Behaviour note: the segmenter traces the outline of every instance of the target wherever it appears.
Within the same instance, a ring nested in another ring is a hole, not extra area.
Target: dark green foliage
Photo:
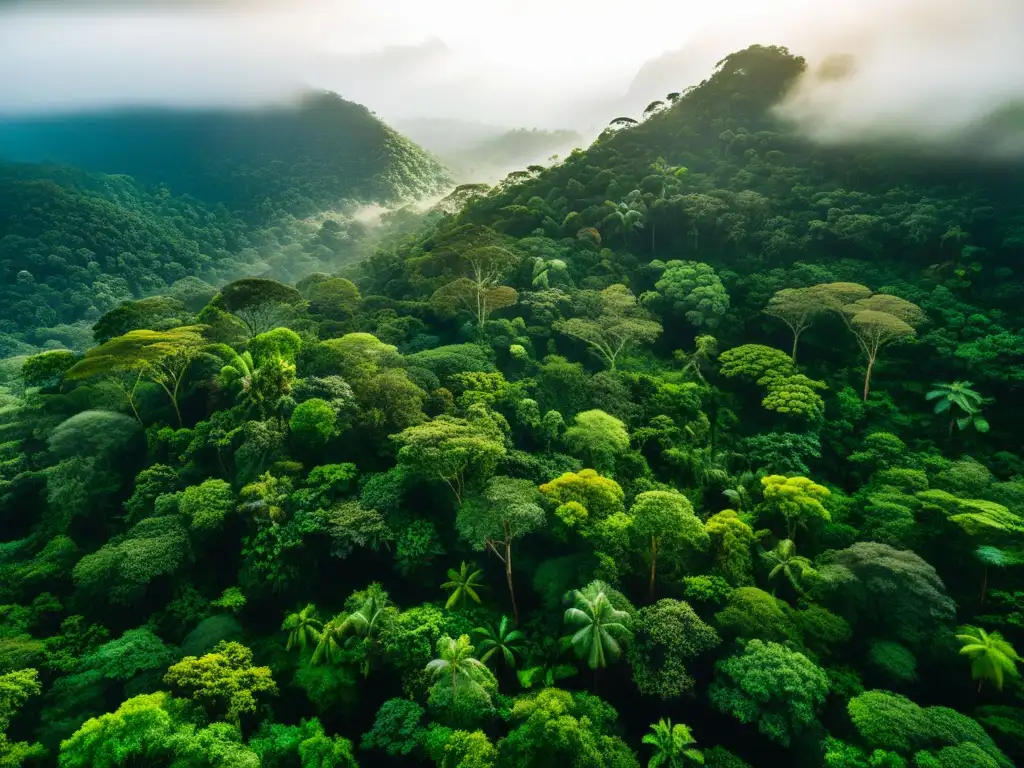
[[[964,750],[968,754],[975,749],[979,755],[978,760],[991,761],[992,765],[1008,767],[1012,764],[975,720],[946,707],[921,707],[904,697],[884,691],[867,691],[849,701],[848,710],[853,724],[869,749],[887,749],[909,757],[920,750],[938,753],[939,764],[944,765],[942,751],[949,748]],[[981,762],[953,763],[953,765],[985,764]]]
[[[954,604],[945,593],[944,586],[935,569],[913,552],[897,550],[885,544],[862,542],[841,551],[828,554],[821,561],[821,588],[841,613],[855,626],[867,622],[879,632],[915,648],[933,641],[938,632],[951,626],[954,614]]]
[[[425,735],[422,722],[425,712],[417,703],[403,699],[392,699],[382,704],[377,713],[373,728],[363,735],[360,745],[361,750],[380,749],[392,757],[407,756],[420,749]]]
[[[743,652],[718,663],[716,679],[709,692],[712,703],[719,709],[745,723],[757,723],[760,731],[772,740],[788,746],[799,733],[817,726],[816,713],[823,703],[829,689],[827,678],[823,670],[801,654],[775,643],[752,640],[744,648]]]
[[[640,609],[632,619],[633,636],[629,646],[628,657],[633,670],[634,680],[642,693],[666,699],[673,699],[691,691],[694,681],[686,666],[696,657],[716,647],[720,642],[717,633],[700,619],[686,602],[664,599],[651,606]]]

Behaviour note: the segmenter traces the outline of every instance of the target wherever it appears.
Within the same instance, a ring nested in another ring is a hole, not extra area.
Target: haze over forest
[[[617,113],[635,114],[653,99],[701,80],[720,57],[753,43],[769,41],[798,51],[810,61],[812,73],[788,110],[815,136],[830,141],[870,135],[962,143],[1024,98],[1024,5],[1014,0],[933,1],[929,0],[837,0],[825,6],[811,0],[739,1],[726,4],[640,0],[626,7],[603,0],[492,2],[394,0],[390,2],[311,0],[290,2],[223,0],[202,3],[182,1],[6,0],[0,9],[0,113],[86,109],[131,104],[242,106],[282,100],[305,88],[329,89],[371,108],[388,122],[418,118],[448,118],[517,127],[579,130],[594,136]],[[1018,133],[998,128],[974,152],[1016,154],[1024,151]],[[813,71],[835,53],[853,57],[842,78],[816,79]]]

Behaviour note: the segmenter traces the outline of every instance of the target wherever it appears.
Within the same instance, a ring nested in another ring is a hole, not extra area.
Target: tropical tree
[[[311,666],[318,666],[325,663],[332,664],[338,663],[344,650],[344,643],[343,626],[347,617],[343,612],[324,623],[318,635],[317,642],[310,660]]]
[[[602,229],[622,234],[624,247],[628,245],[628,238],[630,233],[643,228],[646,209],[642,202],[639,190],[634,190],[620,202],[606,201],[605,206],[609,211],[602,223]]]
[[[625,351],[638,344],[653,342],[662,331],[662,326],[638,306],[636,298],[624,285],[616,283],[600,292],[595,298],[599,308],[595,317],[576,317],[554,323],[555,330],[585,343],[611,370],[615,370],[617,358]],[[595,292],[580,292],[585,295]]]
[[[579,671],[575,665],[550,663],[526,668],[517,671],[517,676],[522,687],[529,689],[538,684],[542,687],[556,687],[559,680],[577,675]]]
[[[399,445],[398,465],[427,480],[441,480],[450,488],[458,503],[462,504],[467,482],[473,480],[481,481],[489,477],[497,463],[505,454],[504,435],[498,424],[482,406],[474,406],[483,409],[484,413],[471,413],[468,419],[442,415],[430,421],[408,427],[398,434],[392,435],[390,439]]]
[[[88,350],[83,358],[68,370],[65,376],[68,380],[81,380],[101,376],[111,379],[122,391],[136,419],[142,423],[135,404],[135,391],[142,380],[150,381],[163,389],[173,405],[179,428],[183,425],[178,399],[181,387],[190,366],[201,353],[206,342],[202,335],[205,326],[186,326],[165,331],[136,330],[112,339],[101,345]]]
[[[899,297],[885,294],[876,294],[841,307],[840,313],[858,344],[865,358],[866,368],[863,397],[866,403],[870,390],[872,371],[880,353],[886,346],[911,341],[916,337],[916,326],[923,324],[928,319],[922,309],[916,305]]]
[[[650,726],[653,733],[645,734],[642,741],[655,749],[654,753],[648,763],[648,768],[682,768],[689,764],[704,764],[704,755],[698,750],[693,748],[696,742],[689,727],[683,724],[672,725],[671,719],[663,719]]]
[[[489,550],[496,555],[505,567],[506,579],[512,605],[514,620],[518,623],[518,612],[513,581],[512,556],[512,545],[514,540],[530,533],[545,524],[545,513],[538,503],[540,496],[536,486],[529,480],[498,476],[489,481],[482,496],[469,499],[460,505],[456,520],[456,527],[462,537],[478,550]]]
[[[473,656],[474,648],[468,635],[462,634],[456,640],[447,635],[443,635],[437,642],[437,652],[440,658],[433,659],[427,665],[425,669],[432,677],[437,678],[447,675],[451,677],[453,701],[457,694],[457,686],[459,682],[474,683],[474,673],[480,670],[486,670],[485,665]]]
[[[813,574],[814,570],[810,560],[797,554],[795,543],[789,539],[784,539],[771,551],[763,553],[763,558],[771,569],[768,576],[769,582],[774,582],[778,576],[783,574],[799,595],[804,591],[801,582],[809,574]],[[774,586],[771,594],[775,594]]]
[[[952,434],[954,426],[962,430],[972,425],[980,433],[988,432],[990,423],[979,413],[984,399],[981,394],[971,388],[972,381],[955,381],[951,383],[935,383],[932,390],[925,395],[927,401],[935,400],[934,413],[939,414],[949,412],[951,416],[947,433]],[[957,411],[963,414],[958,416]]]
[[[501,284],[506,275],[519,263],[522,255],[496,245],[485,245],[468,250],[460,254],[463,275],[438,289],[433,295],[431,301],[439,307],[451,311],[462,309],[468,311],[475,318],[478,332],[482,339],[487,320],[494,311],[514,305],[519,297],[515,289]]]
[[[643,293],[640,300],[646,305],[663,306],[683,315],[693,325],[699,328],[715,328],[729,308],[729,297],[719,276],[711,266],[703,262],[673,260],[666,262],[652,262],[651,266],[659,266],[665,269],[655,285],[656,291]]]
[[[349,648],[354,648],[361,643],[370,646],[364,649],[362,670],[364,678],[368,676],[373,647],[382,629],[385,617],[392,611],[388,595],[377,583],[370,585],[365,591],[355,593],[350,600],[361,600],[359,607],[349,613],[340,624],[339,630],[342,635],[348,635],[345,645]]]
[[[722,493],[735,507],[738,512],[742,513],[750,511],[754,505],[754,495],[759,479],[755,473],[748,471],[744,471],[737,477],[729,478],[728,484]]]
[[[568,265],[564,260],[556,258],[547,259],[542,257],[534,257],[531,273],[532,277],[531,283],[532,287],[538,290],[544,290],[549,289],[552,276],[558,276],[562,278],[568,278]]]
[[[976,559],[983,564],[983,575],[980,600],[980,604],[984,605],[988,590],[989,574],[989,567],[1001,568],[1019,563],[1019,558],[1014,553],[989,545],[983,545],[976,548],[974,552]]]
[[[387,592],[378,584],[371,584],[367,589],[353,594],[345,604],[349,610],[338,615],[324,624],[320,632],[311,660],[313,667],[325,663],[336,664],[341,660],[344,651],[355,651],[362,645],[362,673],[365,678],[369,674],[372,654],[386,618],[394,610],[391,606]]]
[[[962,644],[960,654],[970,658],[972,679],[978,680],[978,692],[980,692],[983,684],[987,679],[1001,691],[1006,676],[1017,677],[1016,662],[1022,661],[1013,646],[998,632],[988,633],[979,627],[965,626],[960,628],[956,637]]]
[[[310,603],[298,612],[288,615],[281,626],[282,631],[288,632],[286,650],[291,650],[293,646],[303,651],[311,644],[319,642],[320,636],[320,630],[324,624],[316,617],[316,606]]]
[[[680,197],[679,193],[680,179],[687,174],[688,169],[680,166],[671,166],[660,156],[650,167],[656,187],[656,191],[648,205],[649,213],[651,237],[651,253],[656,254],[656,234],[658,214],[669,210],[678,203]]]
[[[789,288],[778,291],[772,298],[763,312],[782,321],[789,327],[793,334],[793,342],[791,358],[795,364],[800,337],[826,309],[820,291],[816,291],[814,286],[805,288]]]
[[[567,637],[578,656],[586,661],[591,669],[603,668],[620,657],[625,645],[633,635],[629,629],[630,617],[626,611],[615,609],[606,592],[606,585],[596,580],[582,590],[574,590],[572,594],[573,605],[564,612],[564,623],[575,632]]]
[[[689,552],[707,549],[709,537],[687,497],[678,492],[648,491],[638,495],[629,513],[632,518],[632,527],[648,554],[650,562],[649,583],[649,598],[654,598],[656,572],[660,554],[670,560],[678,560]]]
[[[477,591],[481,584],[482,570],[476,569],[471,570],[467,563],[462,562],[459,570],[447,569],[449,580],[441,585],[442,589],[452,590],[452,592],[445,605],[446,611],[455,607],[460,607],[464,605],[468,597],[478,604],[482,603]]]
[[[480,638],[477,647],[482,654],[480,660],[486,663],[491,657],[500,652],[507,666],[513,669],[516,665],[516,655],[522,655],[526,635],[521,631],[514,629],[512,621],[506,616],[502,616],[499,624],[476,628],[471,631]]]
[[[222,716],[239,727],[241,715],[258,711],[256,695],[261,693],[276,695],[278,691],[269,667],[254,667],[252,650],[237,642],[220,641],[212,652],[199,657],[188,656],[170,667],[163,679],[177,695],[193,699],[204,704],[215,717]]]
[[[244,278],[225,285],[211,303],[212,306],[227,312],[239,320],[245,328],[250,339],[279,325],[302,304],[301,294],[294,288],[272,279],[260,278]]]
[[[702,383],[706,381],[703,371],[718,353],[717,347],[718,343],[715,337],[707,334],[697,335],[694,341],[695,350],[691,353],[681,350],[677,350],[672,354],[676,361],[682,364],[681,374],[685,377],[691,374]]]
[[[625,425],[621,420],[599,409],[595,409],[577,413],[572,424],[567,429],[563,437],[564,442],[572,454],[580,456],[591,466],[600,471],[610,473],[614,468],[616,459],[628,450],[630,442],[629,434]]]
[[[831,520],[830,514],[822,502],[830,496],[830,492],[827,488],[804,477],[788,477],[780,475],[769,475],[761,479],[765,507],[777,509],[786,518],[788,530],[787,539],[794,540],[797,526],[806,528],[811,519]]]

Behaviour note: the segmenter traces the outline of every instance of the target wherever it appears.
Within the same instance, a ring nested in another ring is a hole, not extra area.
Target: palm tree
[[[547,289],[550,285],[550,277],[556,275],[564,277],[568,277],[568,264],[563,260],[555,258],[551,259],[545,259],[541,257],[535,257],[532,269],[532,287],[539,289]]]
[[[389,605],[388,595],[379,584],[371,584],[363,593],[363,602],[355,611],[340,613],[324,625],[311,658],[312,665],[318,665],[324,662],[335,663],[339,661],[344,650],[353,650],[363,642],[368,645],[363,656],[362,671],[364,677],[369,676],[371,657],[382,624],[382,620]]]
[[[442,584],[440,588],[453,590],[445,606],[447,610],[457,606],[464,606],[467,596],[480,605],[481,600],[476,590],[481,586],[482,570],[471,570],[467,563],[462,562],[459,571],[448,569],[449,581]]]
[[[582,590],[574,590],[573,595],[573,606],[566,610],[564,617],[565,624],[576,632],[567,638],[580,658],[585,658],[590,668],[596,670],[607,666],[608,662],[616,660],[622,653],[623,645],[633,637],[628,627],[629,614],[614,607],[606,594],[603,582],[595,581]]]
[[[364,678],[368,676],[370,665],[370,656],[381,627],[382,619],[389,604],[388,595],[379,584],[370,584],[365,593],[365,600],[359,608],[346,616],[340,625],[339,630],[342,635],[348,634],[345,644],[346,648],[352,649],[362,642],[369,644],[365,654],[362,669]]]
[[[1020,658],[1011,644],[1005,640],[999,632],[987,633],[978,627],[962,626],[956,636],[963,644],[959,653],[970,657],[972,679],[978,680],[978,692],[980,692],[984,681],[989,680],[995,684],[998,690],[1002,690],[1005,676],[1017,676],[1016,663]]]
[[[471,631],[481,637],[477,647],[482,654],[480,660],[485,663],[493,656],[500,651],[507,666],[511,668],[515,667],[516,663],[515,654],[522,654],[525,634],[518,630],[513,629],[513,623],[507,616],[503,616],[497,626],[477,627]]]
[[[727,468],[731,454],[721,451],[717,451],[709,446],[701,448],[690,448],[682,454],[696,484],[702,489],[718,483],[725,483],[729,477]]]
[[[736,511],[743,513],[751,511],[754,505],[754,492],[759,478],[757,474],[749,471],[745,471],[737,477],[731,478],[728,482],[730,487],[725,488],[721,493],[734,504]]]
[[[461,678],[472,683],[474,672],[486,669],[482,662],[473,656],[474,648],[468,635],[462,634],[456,640],[445,634],[437,641],[437,651],[440,657],[429,662],[425,669],[435,678],[447,674],[451,676],[453,701],[457,693],[457,683]]]
[[[683,724],[677,724],[673,726],[670,719],[660,719],[658,723],[650,725],[653,733],[646,734],[642,739],[643,743],[653,746],[655,751],[648,764],[648,768],[658,768],[662,766],[669,768],[681,768],[689,763],[704,764],[704,755],[698,750],[691,747],[696,744],[689,727]]]
[[[576,666],[570,665],[553,663],[530,667],[517,671],[517,676],[522,687],[528,689],[539,683],[543,687],[555,687],[559,680],[577,675],[579,671]]]
[[[795,544],[791,539],[783,539],[772,551],[763,553],[764,558],[771,568],[768,578],[771,583],[778,575],[783,574],[799,595],[804,593],[800,582],[808,575],[815,572],[809,559],[805,557],[797,555]],[[773,586],[772,595],[776,592]]]
[[[981,394],[971,388],[972,382],[955,381],[951,383],[937,383],[933,384],[934,389],[926,393],[926,400],[937,400],[934,411],[937,415],[949,411],[952,415],[948,430],[951,436],[954,425],[962,430],[972,425],[978,432],[985,433],[990,429],[987,420],[979,414],[984,400]],[[963,413],[962,417],[956,414],[957,410]]]
[[[342,613],[325,623],[319,634],[311,659],[311,665],[317,666],[325,662],[333,664],[337,663],[340,659],[344,646],[343,628],[347,615]]]
[[[285,650],[291,650],[294,645],[303,651],[312,643],[320,642],[320,628],[324,625],[316,616],[316,607],[311,603],[305,606],[301,611],[288,615],[282,624],[281,629],[289,633]]]
[[[611,210],[601,223],[604,228],[621,234],[623,238],[623,246],[627,248],[629,233],[643,228],[646,210],[643,204],[638,190],[634,190],[621,202],[606,201],[605,206]]]

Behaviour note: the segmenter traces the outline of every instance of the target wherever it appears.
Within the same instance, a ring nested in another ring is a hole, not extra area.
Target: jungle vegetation
[[[464,184],[422,216],[410,213],[360,261],[341,269],[326,256],[290,277],[253,257],[251,271],[198,280],[206,251],[182,244],[223,241],[223,259],[235,259],[268,231],[218,207],[193,238],[195,203],[118,178],[14,166],[0,236],[4,269],[53,270],[3,285],[8,356],[0,371],[0,766],[333,767],[407,765],[458,767],[808,766],[834,768],[1009,768],[1024,760],[1024,468],[1018,425],[1022,423],[1024,199],[1019,168],[963,167],[870,145],[827,149],[809,144],[771,112],[806,64],[784,48],[755,46],[727,57],[706,81],[614,122],[594,144],[551,166],[519,170],[493,188]],[[109,245],[109,260],[53,263],[46,242],[101,235],[101,221],[132,209],[140,253]],[[79,345],[36,332],[28,309],[90,331]],[[129,287],[100,304],[96,286],[119,279]]]

